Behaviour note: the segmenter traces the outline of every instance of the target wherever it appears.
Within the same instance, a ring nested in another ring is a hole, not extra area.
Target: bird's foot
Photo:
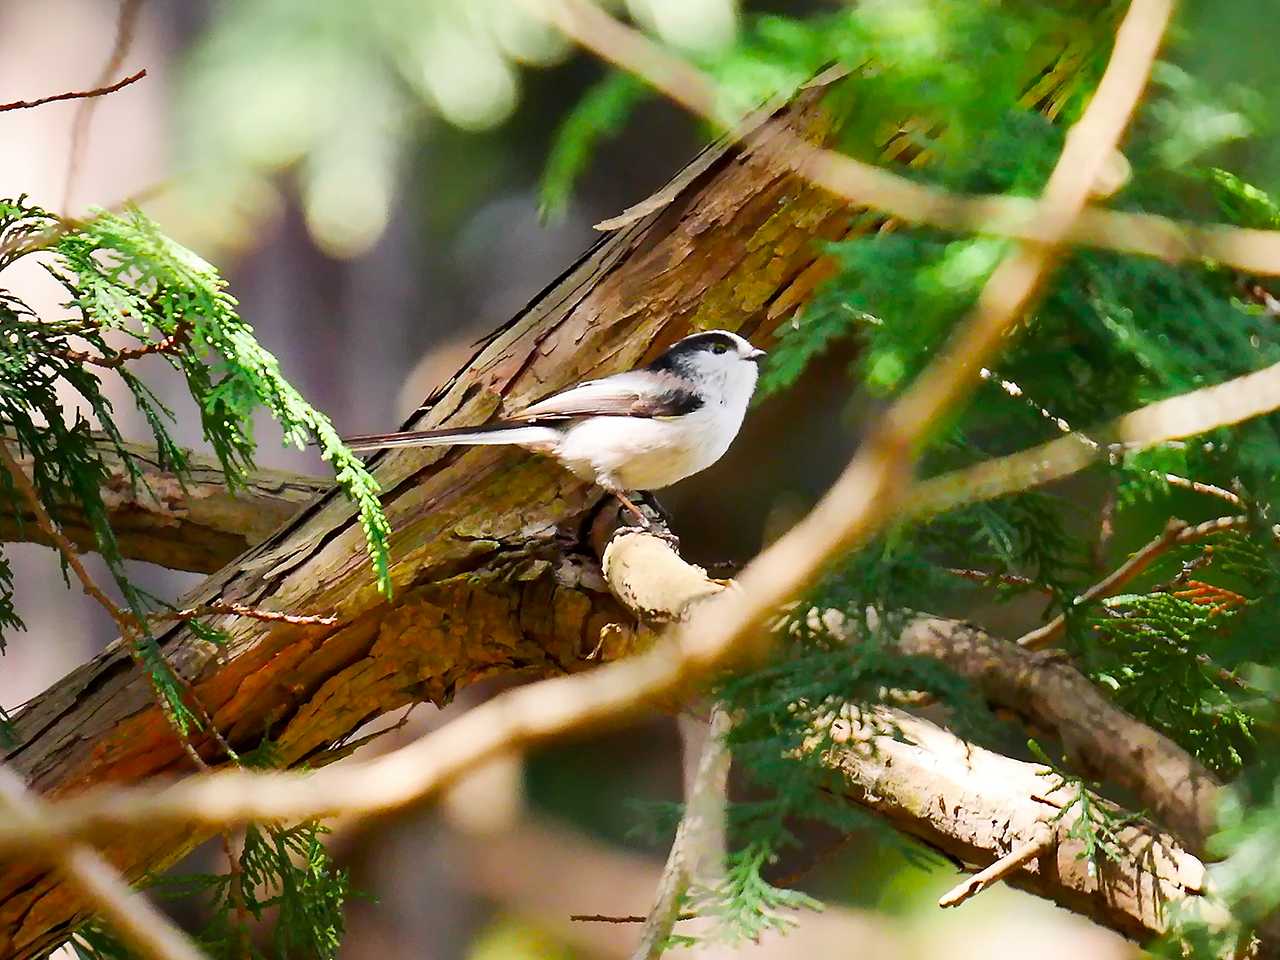
[[[669,529],[667,513],[652,498],[646,499],[644,510],[623,492],[615,490],[608,490],[609,494],[620,504],[626,514],[630,514],[635,522],[620,525],[619,530],[637,530],[665,540],[678,552],[680,544],[679,538]]]
[[[626,510],[637,520],[641,529],[650,530],[652,526],[650,518],[631,500],[624,493],[614,490],[613,495],[623,507]]]

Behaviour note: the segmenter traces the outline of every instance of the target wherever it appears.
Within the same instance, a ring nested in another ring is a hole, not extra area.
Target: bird
[[[554,458],[576,477],[601,487],[647,527],[649,521],[627,494],[664,488],[710,467],[724,455],[739,432],[758,381],[760,363],[767,354],[739,335],[725,330],[708,330],[683,337],[645,367],[577,384],[502,419],[477,426],[409,431],[344,437],[345,445],[357,452],[391,448],[454,445],[512,445]]]

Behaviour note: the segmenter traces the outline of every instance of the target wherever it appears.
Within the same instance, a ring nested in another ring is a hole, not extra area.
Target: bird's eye
[[[727,345],[718,342],[711,345],[710,349],[713,354],[721,355],[726,353],[728,349]]]

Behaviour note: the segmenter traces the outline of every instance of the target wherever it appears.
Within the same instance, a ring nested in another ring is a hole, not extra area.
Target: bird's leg
[[[650,527],[651,523],[648,517],[642,512],[638,506],[627,497],[623,492],[616,491],[611,491],[613,495],[625,509],[629,511],[634,517],[638,519],[642,526],[646,528]]]

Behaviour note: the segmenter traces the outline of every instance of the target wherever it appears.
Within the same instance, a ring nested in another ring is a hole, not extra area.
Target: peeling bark
[[[232,746],[249,750],[270,736],[292,766],[381,713],[417,699],[445,704],[456,690],[485,676],[551,673],[581,668],[604,637],[603,657],[627,652],[635,618],[609,594],[581,534],[602,496],[545,459],[493,448],[384,452],[371,460],[392,527],[391,562],[395,598],[388,602],[377,592],[351,505],[334,492],[319,494],[285,525],[182,600],[184,606],[223,600],[274,610],[337,616],[336,626],[298,626],[223,616],[210,619],[232,638],[224,649],[212,649],[180,624],[159,638],[166,657],[190,684]],[[820,140],[827,123],[812,90],[777,117],[765,118],[743,148],[711,147],[668,192],[671,200],[609,235],[514,320],[481,345],[477,355],[409,420],[409,427],[475,424],[577,382],[639,364],[693,328],[723,327],[763,340],[806,297],[821,274],[817,241],[843,236],[852,216],[843,204],[767,161],[756,148],[785,125]],[[97,783],[127,781],[190,769],[143,679],[117,644],[40,695],[15,718],[17,741],[6,760],[46,797],[57,798]],[[0,872],[0,956],[33,957],[66,937],[83,907],[43,866],[17,862]],[[103,852],[130,877],[173,863],[203,837],[157,829],[142,837],[123,837]],[[195,745],[212,764],[223,760],[211,738]]]
[[[886,818],[895,827],[968,864],[983,868],[1050,827],[1051,841],[1039,855],[1004,878],[1006,883],[1050,900],[1140,942],[1150,942],[1168,929],[1175,907],[1197,904],[1208,921],[1223,914],[1200,897],[1205,888],[1205,868],[1177,839],[1138,819],[1115,831],[1110,854],[1088,859],[1082,839],[1070,835],[1081,815],[1076,793],[1042,766],[1021,762],[968,743],[927,721],[901,711],[879,708],[866,718],[866,726],[847,725],[841,744],[830,751],[826,761],[844,776],[851,800]],[[1124,813],[1091,793],[1089,802],[1122,818]]]

